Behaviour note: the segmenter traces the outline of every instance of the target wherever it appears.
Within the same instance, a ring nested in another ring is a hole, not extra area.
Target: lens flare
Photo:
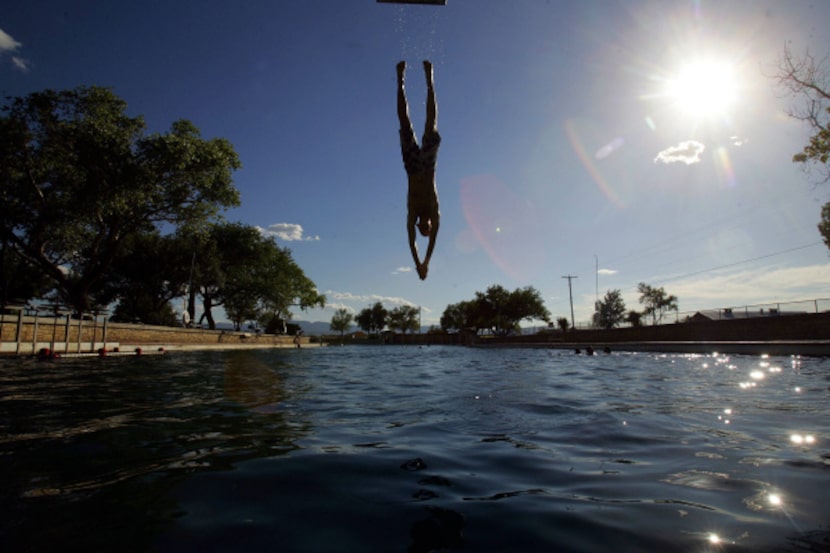
[[[735,174],[734,168],[730,159],[728,151],[725,147],[721,146],[716,150],[715,155],[717,162],[717,170],[722,181],[731,188],[737,185],[737,180]]]
[[[541,273],[547,254],[546,238],[554,232],[547,218],[543,217],[532,202],[521,198],[495,177],[488,175],[466,177],[461,183],[460,194],[462,210],[467,224],[477,241],[495,264],[511,277],[521,282],[529,282]]]
[[[625,203],[614,190],[599,169],[593,158],[602,159],[607,157],[615,150],[622,146],[623,142],[621,138],[612,140],[608,145],[599,148],[598,153],[602,156],[591,156],[588,152],[583,139],[579,130],[579,123],[573,119],[568,119],[565,123],[565,130],[572,147],[583,166],[589,174],[594,182],[603,194],[612,204],[618,208],[622,208],[626,207]]]

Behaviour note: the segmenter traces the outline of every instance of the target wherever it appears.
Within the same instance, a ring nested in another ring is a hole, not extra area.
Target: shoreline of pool
[[[602,354],[606,352],[621,352],[709,354],[715,353],[784,356],[796,355],[815,356],[830,356],[830,340],[788,340],[784,341],[654,341],[632,342],[510,342],[477,343],[474,347],[489,348],[524,348],[566,350],[582,353]]]

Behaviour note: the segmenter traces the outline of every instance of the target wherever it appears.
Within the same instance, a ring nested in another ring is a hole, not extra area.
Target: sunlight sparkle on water
[[[793,444],[802,445],[811,445],[815,444],[815,437],[812,435],[804,435],[795,433],[790,436],[790,440]]]
[[[781,506],[783,502],[782,497],[778,494],[774,493],[770,493],[768,497],[768,500],[771,505],[776,507]]]

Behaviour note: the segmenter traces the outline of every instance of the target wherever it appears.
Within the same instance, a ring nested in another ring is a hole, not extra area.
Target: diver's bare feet
[[[428,266],[423,264],[418,264],[417,269],[418,274],[421,280],[425,280],[427,277],[428,270]]]
[[[433,70],[433,66],[431,62],[427,60],[424,60],[423,63],[424,70],[426,75],[428,79],[432,80]]]
[[[399,79],[403,79],[404,74],[406,67],[406,62],[404,61],[400,61],[396,66]]]

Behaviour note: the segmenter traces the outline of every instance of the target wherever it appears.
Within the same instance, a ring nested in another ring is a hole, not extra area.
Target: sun
[[[737,99],[737,90],[733,68],[727,63],[716,61],[699,61],[685,66],[672,78],[667,80],[665,93],[680,111],[688,115],[698,118],[716,117],[725,115]]]

